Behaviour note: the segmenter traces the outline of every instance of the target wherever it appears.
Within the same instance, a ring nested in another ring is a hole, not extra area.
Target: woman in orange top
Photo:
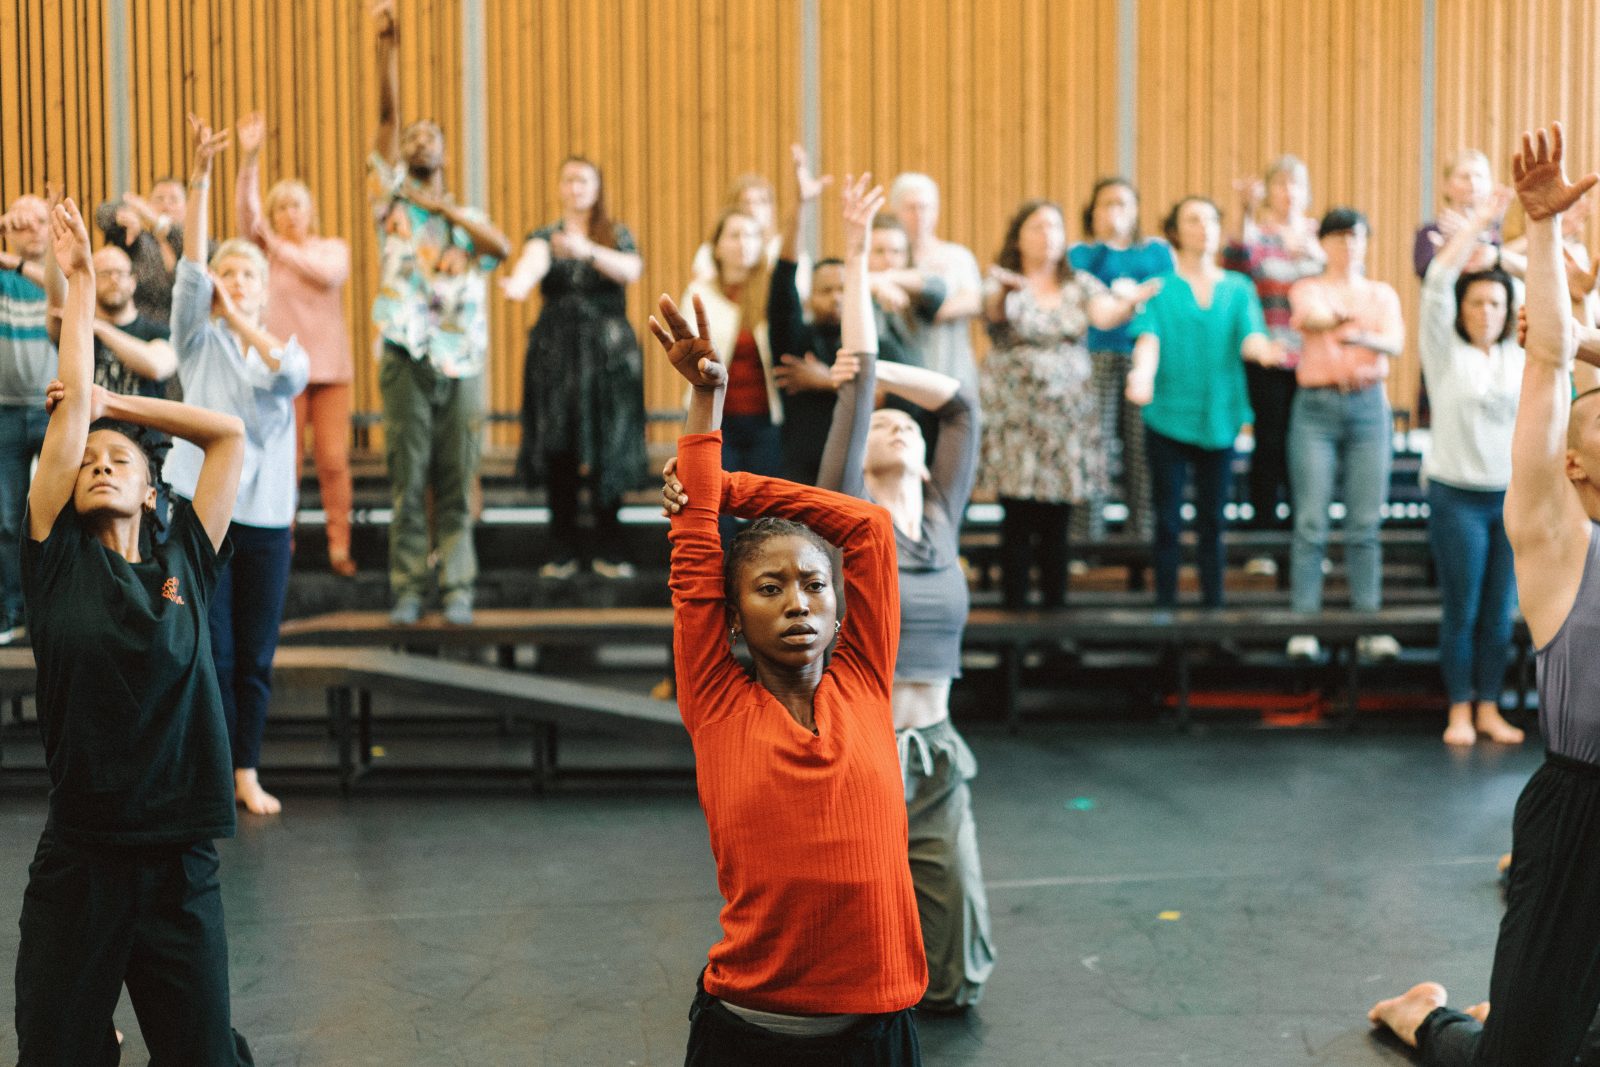
[[[723,937],[711,950],[693,1006],[687,1065],[820,1063],[882,1066],[920,1063],[910,1009],[921,998],[928,978],[907,854],[907,822],[891,712],[891,691],[899,628],[895,534],[886,510],[857,499],[772,478],[722,471],[720,423],[727,372],[709,338],[706,308],[695,298],[699,336],[665,295],[650,328],[693,389],[685,435],[679,440],[676,470],[686,501],[671,521],[671,583],[675,616],[674,646],[680,710],[695,748],[699,791],[718,871]],[[724,557],[716,522],[722,513],[757,520],[735,538]],[[842,575],[849,611],[842,615],[828,544],[843,552]],[[754,662],[753,677],[734,659],[731,642],[742,634]],[[882,192],[864,193],[862,181],[848,194],[873,211]]]

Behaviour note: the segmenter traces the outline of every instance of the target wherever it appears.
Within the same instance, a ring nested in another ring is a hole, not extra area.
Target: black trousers
[[[921,1062],[916,1030],[911,1010],[869,1016],[842,1034],[820,1037],[798,1038],[776,1034],[743,1020],[702,989],[698,989],[689,1013],[691,1024],[685,1067],[885,1067],[920,1067]]]
[[[232,1030],[228,965],[216,849],[210,841],[164,846],[87,846],[62,843],[47,833],[40,841],[25,890],[15,981],[19,1067],[115,1067],[120,1057],[112,1016],[125,982],[153,1067],[225,1067],[255,1063],[245,1040]]]
[[[1571,1067],[1575,1062],[1598,1063],[1589,1033],[1600,1001],[1600,863],[1600,767],[1552,755],[1532,777],[1518,800],[1513,825],[1513,862],[1490,982],[1491,1011],[1486,1026],[1453,1009],[1440,1008],[1429,1015],[1417,1033],[1422,1064],[1446,1067]]]
[[[622,500],[603,500],[591,490],[591,502],[594,526],[592,536],[586,536],[580,525],[580,491],[585,480],[579,469],[578,454],[573,452],[545,453],[547,499],[551,512],[551,535],[554,542],[554,558],[589,562],[596,558],[618,560],[622,558],[623,538],[619,512]]]
[[[1003,606],[1010,610],[1021,610],[1027,606],[1031,567],[1036,560],[1040,571],[1042,606],[1047,609],[1064,606],[1067,589],[1068,545],[1071,504],[1001,497],[1004,512],[1000,530]]]
[[[1233,449],[1210,450],[1170,438],[1146,426],[1146,448],[1155,520],[1154,561],[1156,604],[1161,607],[1176,607],[1181,559],[1182,508],[1191,467],[1195,478],[1194,506],[1198,546],[1197,557],[1204,606],[1221,607],[1224,594],[1225,555],[1222,542],[1226,498],[1229,489]]]
[[[1296,389],[1295,372],[1246,362],[1247,391],[1254,414],[1253,429],[1254,446],[1248,477],[1249,498],[1254,514],[1248,525],[1251,529],[1289,529],[1291,520],[1277,518],[1278,501],[1291,502],[1287,448],[1290,414]]]

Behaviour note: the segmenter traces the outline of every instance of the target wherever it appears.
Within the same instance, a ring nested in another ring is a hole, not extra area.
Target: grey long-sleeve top
[[[921,537],[914,540],[896,528],[902,630],[894,677],[901,681],[943,681],[960,676],[961,642],[971,600],[959,557],[959,532],[976,476],[981,422],[975,388],[964,382],[951,400],[935,412],[940,428],[936,449],[929,464],[930,481],[925,485]],[[875,355],[865,354],[857,379],[840,387],[819,473],[818,486],[870,501],[864,478],[866,443],[876,390]]]

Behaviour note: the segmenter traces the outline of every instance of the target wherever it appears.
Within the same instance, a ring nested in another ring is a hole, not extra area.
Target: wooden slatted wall
[[[730,178],[749,169],[773,175],[787,204],[787,145],[800,135],[801,0],[485,0],[489,159],[487,210],[514,239],[556,216],[555,165],[568,151],[589,154],[605,167],[613,212],[635,230],[648,267],[628,306],[640,332],[656,292],[679,293]],[[268,112],[267,177],[300,173],[316,193],[324,228],[352,240],[357,267],[346,302],[363,350],[376,265],[361,178],[377,111],[371,28],[359,0],[127,0],[126,38],[111,42],[103,0],[0,0],[0,54],[22,58],[0,66],[0,196],[6,200],[56,178],[90,204],[112,194],[110,93],[127,94],[133,187],[187,167],[184,113],[192,108],[221,123],[258,106]],[[819,0],[821,167],[829,172],[927,170],[944,186],[944,233],[989,261],[1010,211],[1027,195],[1057,197],[1073,216],[1091,182],[1117,165],[1117,0]],[[1345,201],[1368,211],[1374,222],[1372,274],[1396,285],[1412,318],[1417,290],[1406,260],[1426,161],[1414,150],[1421,137],[1422,0],[1140,0],[1137,170],[1149,230],[1176,196],[1200,190],[1233,207],[1231,183],[1282,150],[1302,153],[1312,169],[1315,208]],[[1437,155],[1481,146],[1504,176],[1516,134],[1528,124],[1560,116],[1569,124],[1575,168],[1600,167],[1600,110],[1590,75],[1600,64],[1600,10],[1588,0],[1437,0]],[[401,0],[403,118],[436,117],[451,141],[450,185],[462,194],[462,14],[460,0]],[[492,406],[513,411],[520,401],[522,339],[538,308],[494,298]],[[237,161],[229,154],[218,166],[216,232],[231,233],[231,184]],[[670,408],[679,394],[657,359],[647,361],[647,405]],[[358,406],[378,406],[370,360],[358,359]],[[1395,380],[1396,403],[1410,403],[1416,362],[1409,354]],[[127,55],[129,85],[108,85],[107,49]],[[838,249],[836,212],[825,211],[821,252]]]
[[[560,217],[556,185],[559,162],[570,153],[587,156],[602,166],[610,214],[631,228],[646,264],[642,280],[629,288],[629,313],[645,347],[646,408],[669,409],[682,404],[681,382],[657,353],[645,323],[659,293],[681,297],[695,250],[708,236],[731,179],[751,170],[779,179],[788,172],[789,145],[799,137],[800,0],[543,0],[539,4],[491,0],[486,4],[487,76],[489,108],[489,211],[518,247],[527,233]],[[492,304],[493,396],[500,411],[520,408],[524,338],[539,309],[536,293],[524,306],[497,297]],[[654,436],[671,437],[672,427],[663,425]]]
[[[1421,163],[1416,150],[1421,134],[1422,0],[1214,0],[1198,5],[1182,0],[1143,0],[1139,20],[1138,167],[1147,227],[1155,229],[1167,208],[1184,194],[1201,193],[1216,199],[1232,223],[1238,212],[1233,180],[1260,173],[1269,159],[1290,151],[1307,161],[1311,176],[1313,213],[1344,203],[1366,212],[1374,229],[1369,249],[1369,274],[1397,288],[1409,323],[1414,321],[1418,290],[1410,264],[1412,235],[1416,226]],[[1396,368],[1390,389],[1398,406],[1411,406],[1418,370],[1414,351],[1408,351]]]
[[[1076,240],[1080,207],[1096,177],[1117,170],[1117,0],[876,0],[820,0],[820,86],[823,166],[840,175],[869,168],[887,183],[898,171],[924,171],[941,184],[942,195],[941,235],[970,247],[984,265],[993,261],[1012,213],[1026,197],[1055,198],[1066,209],[1069,232]],[[838,250],[840,228],[836,209],[824,213],[823,252]]]

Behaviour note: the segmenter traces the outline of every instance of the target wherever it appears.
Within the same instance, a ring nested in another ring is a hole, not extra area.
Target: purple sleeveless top
[[[1581,583],[1570,613],[1555,636],[1536,653],[1540,725],[1549,753],[1600,766],[1600,532],[1600,524],[1591,523],[1587,557]]]

